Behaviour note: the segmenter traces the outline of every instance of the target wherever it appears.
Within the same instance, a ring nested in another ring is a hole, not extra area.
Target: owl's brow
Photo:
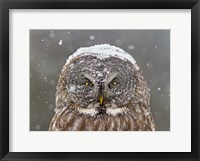
[[[107,84],[108,84],[115,78],[120,74],[118,72],[113,74],[109,77],[108,76]]]
[[[84,78],[85,77],[91,81],[92,82],[94,82],[95,78],[94,80],[94,76],[93,78],[90,74],[84,74]]]

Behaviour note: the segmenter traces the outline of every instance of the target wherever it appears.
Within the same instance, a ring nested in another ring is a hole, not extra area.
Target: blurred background
[[[56,85],[58,80],[59,74],[69,55],[73,54],[78,48],[90,46],[97,44],[103,44],[105,43],[116,46],[121,48],[133,56],[139,65],[144,74],[151,91],[151,108],[155,122],[157,131],[170,131],[170,30],[30,30],[30,131],[47,131],[50,121],[54,114]]]

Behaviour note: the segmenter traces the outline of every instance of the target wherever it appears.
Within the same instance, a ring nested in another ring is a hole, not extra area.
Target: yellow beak
[[[103,103],[103,96],[100,96],[99,99],[100,105],[104,104]]]

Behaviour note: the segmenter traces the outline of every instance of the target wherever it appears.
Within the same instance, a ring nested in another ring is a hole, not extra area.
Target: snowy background
[[[58,80],[59,74],[69,55],[76,51],[78,48],[90,46],[97,44],[102,44],[107,43],[121,48],[133,56],[143,71],[148,84],[151,90],[151,107],[156,126],[156,130],[161,131],[166,131],[170,130],[170,30],[30,30],[30,131],[47,131],[50,121],[54,114],[56,85]]]

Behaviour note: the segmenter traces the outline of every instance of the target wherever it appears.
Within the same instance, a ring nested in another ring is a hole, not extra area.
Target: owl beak
[[[103,103],[103,96],[100,96],[99,99],[100,105],[104,104]]]

